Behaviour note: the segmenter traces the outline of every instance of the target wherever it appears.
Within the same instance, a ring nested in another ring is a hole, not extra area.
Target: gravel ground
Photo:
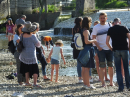
[[[63,97],[66,95],[72,95],[75,97],[113,97],[130,97],[130,92],[126,89],[124,89],[124,92],[116,92],[118,88],[117,86],[111,87],[109,86],[105,88],[101,87],[101,82],[94,81],[92,84],[97,88],[94,90],[86,90],[83,88],[83,84],[78,84],[78,77],[76,76],[70,76],[72,77],[66,76],[59,76],[59,83],[51,82],[45,82],[43,79],[41,71],[40,70],[40,75],[39,79],[40,81],[38,84],[42,86],[42,88],[26,88],[23,86],[19,86],[17,82],[17,77],[14,78],[16,79],[9,80],[4,76],[6,76],[16,71],[16,66],[14,61],[14,65],[8,65],[9,63],[5,61],[8,61],[7,59],[11,60],[8,62],[12,62],[10,61],[13,60],[13,56],[9,53],[3,53],[5,52],[1,53],[0,54],[0,65],[0,97],[11,97],[12,94],[16,92],[20,92],[24,93],[24,97]],[[75,60],[69,60],[71,61],[67,61],[67,65],[66,66],[62,65],[60,65],[60,68],[64,68],[70,66],[76,66],[76,64]],[[50,68],[50,64],[49,65],[48,63],[47,68]],[[30,83],[33,83],[33,81],[31,78]],[[98,79],[96,77],[92,77],[96,80]],[[106,82],[107,86],[109,83],[110,82]],[[39,68],[41,68],[41,66],[39,63]],[[46,55],[48,55],[48,52],[46,52]],[[50,75],[47,76],[50,78]],[[67,56],[66,57],[67,59]],[[5,59],[6,57],[6,60]]]

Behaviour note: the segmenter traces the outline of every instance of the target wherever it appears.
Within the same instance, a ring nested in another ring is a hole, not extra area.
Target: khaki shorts
[[[13,33],[8,33],[9,37],[11,35],[12,37]]]

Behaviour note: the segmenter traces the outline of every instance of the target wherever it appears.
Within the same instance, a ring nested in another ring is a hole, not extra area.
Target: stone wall
[[[40,6],[39,4],[39,0],[32,0],[32,9],[34,9]]]
[[[11,15],[18,14],[31,14],[32,12],[32,0],[10,0],[10,5]]]
[[[43,29],[41,30],[52,28],[54,24],[54,20],[55,21],[58,16],[59,18],[60,12],[57,12],[53,13],[46,13],[48,14],[42,13],[42,17],[40,23],[40,29]],[[27,14],[26,16],[26,18],[27,16],[26,21],[36,22],[39,22],[39,14]],[[20,15],[12,15],[11,17],[15,23],[16,19],[17,19],[22,16]],[[46,19],[46,17],[47,17],[47,18]]]
[[[6,17],[9,13],[9,2],[6,0],[0,0],[0,19],[5,18],[6,18]]]
[[[95,0],[77,0],[76,3],[76,9],[75,16],[80,16],[84,14],[85,13],[86,13],[90,10],[95,9]]]

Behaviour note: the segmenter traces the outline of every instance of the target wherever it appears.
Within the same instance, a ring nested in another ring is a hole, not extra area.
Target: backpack
[[[15,51],[16,51],[16,47],[13,42],[13,40],[11,40],[8,44],[8,48],[10,52],[14,55]]]
[[[83,44],[81,33],[75,33],[74,37],[74,41],[75,47],[77,50],[83,50],[84,49]]]

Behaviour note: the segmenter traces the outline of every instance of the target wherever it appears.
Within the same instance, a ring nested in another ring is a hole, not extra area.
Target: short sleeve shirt
[[[53,39],[49,36],[45,36],[44,39],[46,41],[51,41]]]
[[[96,38],[99,45],[103,50],[109,50],[109,48],[106,44],[106,39],[108,31],[108,29],[112,26],[108,23],[104,24],[106,25],[96,24],[98,25],[94,26],[91,36],[94,35],[98,36]],[[111,39],[110,42],[111,44]]]
[[[21,24],[25,24],[25,20],[21,19],[17,19],[15,23],[17,25]]]
[[[108,34],[107,35],[111,37],[112,41],[113,50],[128,50],[127,36],[127,33],[129,33],[129,30],[124,26],[120,25],[116,25],[112,27],[108,30]]]
[[[6,24],[8,34],[9,33],[13,33],[13,30],[14,24],[10,25]]]

